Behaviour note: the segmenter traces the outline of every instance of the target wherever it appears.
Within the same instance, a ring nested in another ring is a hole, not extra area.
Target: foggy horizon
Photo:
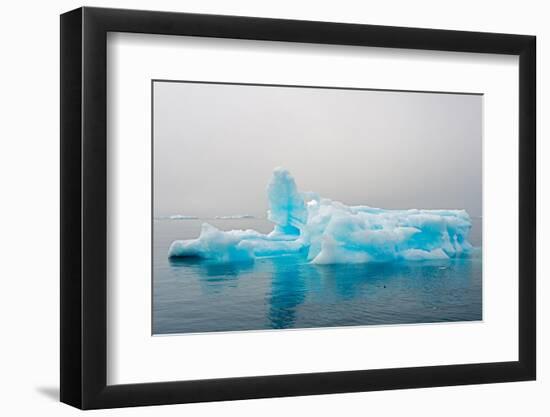
[[[267,185],[276,166],[288,169],[294,177],[300,191],[313,191],[324,197],[350,205],[364,205],[389,209],[465,209],[473,218],[482,216],[482,96],[461,94],[279,87],[156,81],[153,88],[154,112],[154,217],[162,217],[178,214],[202,218],[248,214],[262,218],[267,212]]]

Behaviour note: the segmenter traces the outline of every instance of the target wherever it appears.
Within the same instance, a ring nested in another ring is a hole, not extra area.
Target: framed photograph
[[[531,36],[227,16],[93,8],[84,7],[61,15],[61,401],[85,409],[533,380],[536,374],[536,252],[535,37]]]

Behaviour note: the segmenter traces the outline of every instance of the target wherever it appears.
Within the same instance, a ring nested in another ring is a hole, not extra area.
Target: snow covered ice
[[[240,230],[222,231],[207,223],[203,223],[200,235],[197,239],[173,241],[169,250],[169,257],[196,257],[221,262],[232,262],[251,261],[260,257],[272,257],[290,255],[301,255],[313,264],[329,264],[383,262],[446,259],[469,255],[474,249],[468,240],[472,220],[465,210],[389,210],[364,206],[349,206],[320,196],[312,192],[299,192],[294,179],[286,169],[276,168],[267,189],[269,206],[268,218],[274,225],[273,231],[267,235],[253,230]]]

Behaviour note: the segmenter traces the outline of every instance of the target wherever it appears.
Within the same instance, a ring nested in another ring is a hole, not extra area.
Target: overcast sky
[[[281,166],[291,171],[301,191],[316,191],[322,196],[351,205],[361,204],[385,208],[437,208],[466,209],[471,216],[480,216],[482,205],[482,96],[472,95],[369,91],[163,82],[154,82],[154,216],[178,214],[206,217],[241,214],[264,215],[267,208],[266,187],[274,167]]]

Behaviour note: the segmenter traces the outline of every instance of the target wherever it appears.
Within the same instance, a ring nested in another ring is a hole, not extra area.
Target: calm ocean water
[[[206,261],[190,260],[171,260],[166,256],[172,240],[194,238],[198,236],[202,222],[206,221],[223,230],[251,228],[263,232],[272,231],[272,225],[264,219],[243,219],[239,220],[154,220],[153,265],[153,334],[321,327],[386,324],[421,323],[482,320],[482,265],[481,256],[453,260],[351,265],[309,265],[302,259],[291,256],[258,260],[252,263],[234,264],[218,264]],[[474,219],[470,242],[476,246],[481,246],[481,219]]]

